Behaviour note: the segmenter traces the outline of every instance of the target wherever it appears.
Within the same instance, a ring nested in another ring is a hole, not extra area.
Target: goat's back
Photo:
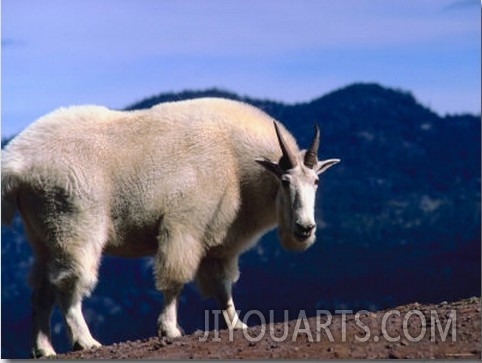
[[[253,157],[263,156],[276,158],[280,154],[273,127],[271,118],[260,110],[240,102],[211,98],[164,103],[146,110],[132,111],[114,111],[100,106],[75,106],[57,110],[41,118],[29,126],[8,145],[2,157],[2,171],[21,171],[37,165],[61,165],[78,166],[90,168],[95,166],[108,171],[113,175],[123,173],[133,168],[137,169],[150,163],[163,164],[169,173],[183,164],[201,162],[207,167],[218,165],[218,161],[233,156],[239,159],[248,159],[252,166]],[[295,148],[297,142],[287,133],[287,141]]]

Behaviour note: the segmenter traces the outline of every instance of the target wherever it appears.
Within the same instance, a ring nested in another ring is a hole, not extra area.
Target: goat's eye
[[[316,187],[319,183],[319,179],[315,179],[314,181],[314,185],[316,185]]]
[[[286,188],[290,186],[290,180],[286,177],[282,177],[281,180],[281,182],[283,186],[284,187]]]

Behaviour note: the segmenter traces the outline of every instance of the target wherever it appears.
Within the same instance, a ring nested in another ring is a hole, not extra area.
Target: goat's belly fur
[[[139,257],[152,256],[156,253],[157,249],[157,243],[156,239],[149,241],[142,241],[135,244],[122,244],[124,245],[109,244],[104,247],[104,253],[108,255],[119,257],[130,258],[135,258]]]

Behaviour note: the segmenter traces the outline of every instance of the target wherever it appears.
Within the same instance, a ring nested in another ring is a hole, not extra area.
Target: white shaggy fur
[[[130,257],[153,255],[156,286],[164,295],[165,304],[157,323],[159,336],[176,337],[182,334],[177,324],[177,299],[184,284],[195,279],[202,292],[217,299],[231,322],[237,318],[230,287],[238,277],[238,256],[268,230],[278,224],[281,244],[288,250],[305,250],[315,239],[314,205],[317,175],[340,160],[317,161],[311,168],[302,163],[306,151],[300,151],[293,137],[280,125],[273,127],[274,120],[260,110],[239,102],[220,99],[198,99],[194,100],[160,104],[148,110],[121,112],[95,106],[62,108],[36,121],[12,141],[2,153],[2,221],[9,223],[16,209],[20,211],[35,258],[31,273],[33,320],[33,356],[55,355],[50,338],[50,316],[54,303],[58,304],[65,318],[73,348],[82,349],[100,345],[91,335],[81,312],[82,297],[89,295],[96,283],[101,253]],[[277,138],[276,128],[295,157],[289,167],[282,167],[282,141]],[[239,320],[236,327],[245,328]]]

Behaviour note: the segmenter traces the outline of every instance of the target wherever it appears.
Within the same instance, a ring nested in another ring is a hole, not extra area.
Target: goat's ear
[[[327,169],[341,161],[340,159],[329,159],[325,160],[319,161],[318,162],[316,166],[315,169],[318,175],[326,171]]]
[[[275,175],[279,178],[282,176],[283,172],[281,168],[277,163],[273,162],[266,158],[259,158],[254,160],[256,161],[256,162]]]

